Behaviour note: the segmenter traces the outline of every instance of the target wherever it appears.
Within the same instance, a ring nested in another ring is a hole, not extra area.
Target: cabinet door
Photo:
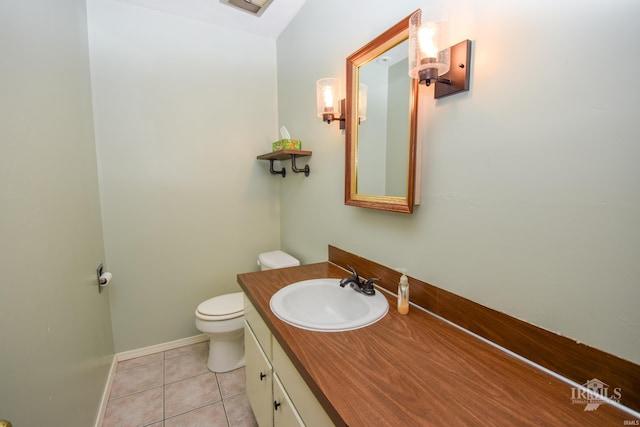
[[[297,412],[279,379],[277,374],[274,374],[273,379],[274,413],[273,411],[274,423],[274,427],[304,427],[305,425]]]
[[[274,337],[272,344],[273,357],[272,358],[273,368],[287,391],[294,401],[296,410],[307,426],[312,427],[320,427],[335,426],[311,390],[275,338]]]
[[[272,387],[273,381],[272,368],[270,363],[260,346],[250,327],[245,320],[245,355],[246,365],[245,369],[246,375],[246,393],[258,424],[261,427],[273,427],[273,394]]]

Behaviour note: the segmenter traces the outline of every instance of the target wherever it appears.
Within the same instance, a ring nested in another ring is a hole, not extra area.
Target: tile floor
[[[252,427],[257,425],[245,393],[245,367],[224,373],[213,373],[208,370],[206,364],[208,356],[208,341],[154,354],[119,362],[116,370],[102,427],[219,427]]]

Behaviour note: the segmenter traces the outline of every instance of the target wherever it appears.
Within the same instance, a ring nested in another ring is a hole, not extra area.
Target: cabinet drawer
[[[271,339],[271,335],[270,330],[246,295],[244,295],[244,314],[246,322],[248,323],[261,346],[267,357],[271,360],[272,356]]]
[[[320,404],[317,399],[275,338],[272,341],[272,352],[273,350],[272,365],[274,370],[277,374],[288,394],[292,399],[293,404],[306,426],[313,427],[318,427],[333,426],[333,423]]]

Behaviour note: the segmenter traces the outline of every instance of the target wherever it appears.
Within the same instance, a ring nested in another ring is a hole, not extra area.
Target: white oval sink
[[[281,289],[273,295],[270,301],[270,308],[277,317],[287,323],[300,328],[315,331],[335,332],[346,331],[360,328],[373,324],[382,318],[388,311],[389,306],[386,298],[378,291],[372,296],[364,295],[347,286],[343,288],[339,286],[340,279],[326,278],[296,282]]]

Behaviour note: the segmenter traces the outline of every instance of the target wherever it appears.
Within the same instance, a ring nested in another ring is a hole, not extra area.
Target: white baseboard
[[[95,427],[101,427],[104,419],[111,389],[117,366],[117,360],[114,354],[108,375],[107,379],[100,403],[99,411],[97,415]]]
[[[170,350],[184,346],[203,342],[209,340],[208,336],[203,334],[195,336],[189,337],[169,342],[155,345],[133,350],[122,352],[115,355],[117,361],[122,361],[153,354],[158,352]]]
[[[203,334],[195,336],[189,337],[165,343],[155,345],[133,350],[117,353],[113,357],[110,370],[107,379],[101,400],[99,410],[97,415],[95,427],[101,427],[104,419],[113,381],[116,371],[118,362],[148,355],[202,342],[208,341],[209,337]]]

